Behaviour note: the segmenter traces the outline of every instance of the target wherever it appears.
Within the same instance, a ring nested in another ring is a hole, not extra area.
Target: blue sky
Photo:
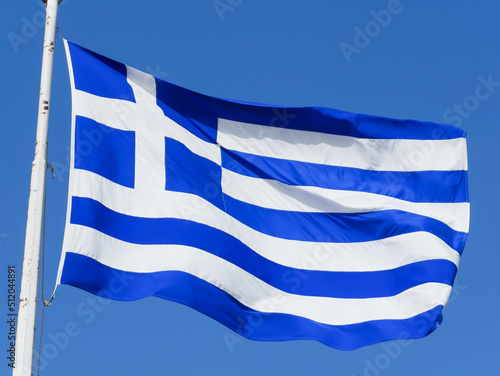
[[[268,342],[249,341],[235,335],[223,326],[189,308],[153,297],[129,303],[102,300],[70,286],[60,286],[53,305],[46,310],[41,375],[125,375],[148,374],[183,375],[396,375],[491,374],[500,368],[498,285],[500,281],[497,229],[499,225],[498,172],[500,128],[496,121],[500,116],[499,1],[441,1],[393,0],[353,2],[330,1],[192,0],[186,2],[95,0],[64,0],[59,8],[58,25],[65,38],[90,49],[184,87],[217,97],[289,106],[321,106],[388,117],[416,119],[457,125],[468,132],[469,182],[471,205],[471,229],[450,301],[444,312],[444,324],[428,337],[404,343],[388,342],[349,352],[339,351],[312,341]],[[0,350],[7,353],[7,265],[16,265],[18,294],[20,286],[30,175],[34,151],[43,35],[43,4],[38,0],[4,3],[4,20],[0,26],[2,113],[0,208],[0,277],[4,282],[1,291]],[[49,137],[49,160],[57,175],[47,183],[45,291],[46,299],[54,285],[62,242],[66,212],[71,114],[69,81],[62,40],[57,38]],[[0,360],[0,374],[10,374],[5,355]]]

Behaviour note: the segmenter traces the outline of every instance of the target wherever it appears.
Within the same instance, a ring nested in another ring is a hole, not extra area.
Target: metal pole
[[[15,353],[16,357],[15,366],[13,370],[13,376],[27,376],[33,374],[34,346],[35,339],[38,296],[39,268],[44,202],[46,183],[48,128],[53,62],[55,43],[55,34],[57,15],[58,0],[46,0],[46,17],[39,102],[35,154],[32,169],[24,254],[16,339]]]

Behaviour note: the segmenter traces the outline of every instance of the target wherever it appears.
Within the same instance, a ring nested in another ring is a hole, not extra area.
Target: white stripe
[[[127,101],[96,96],[76,89],[73,93],[73,112],[75,116],[83,116],[111,127],[122,130],[138,131],[142,131],[154,133],[160,136],[171,138],[178,141],[183,144],[194,153],[210,160],[220,165],[221,161],[220,148],[218,145],[209,143],[200,139],[172,120],[164,115],[160,108],[156,106],[156,99],[143,97],[141,105]],[[143,107],[143,103],[149,103],[152,105]]]
[[[289,129],[245,123],[223,119],[218,119],[218,131],[217,142],[223,147],[228,149],[262,156],[328,165],[382,171],[416,171],[439,170],[467,170],[465,139],[433,140],[365,139],[314,132]]]
[[[225,291],[245,305],[256,310],[269,313],[282,313],[305,317],[318,322],[331,325],[347,325],[371,320],[392,319],[405,319],[424,312],[438,305],[446,305],[452,286],[436,283],[428,283],[414,287],[392,297],[357,299],[349,299],[296,295],[284,292],[271,286],[231,263],[218,257],[195,248],[176,245],[137,245],[123,242],[83,226],[71,225],[68,229],[70,241],[65,245],[64,251],[79,253],[95,259],[101,263],[116,269],[132,272],[144,272],[152,268],[156,271],[183,271],[204,280]]]
[[[273,180],[259,179],[238,174],[229,170],[222,169],[223,192],[238,200],[262,207],[273,209],[289,211],[335,213],[360,213],[394,209],[401,210],[437,219],[458,231],[467,232],[469,227],[469,203],[416,203],[376,194],[364,192],[328,189],[308,186],[292,186]]]
[[[300,269],[340,271],[366,271],[387,270],[415,262],[433,259],[444,259],[449,260],[458,266],[459,254],[440,239],[426,231],[406,234],[375,241],[356,243],[326,243],[298,241],[276,238],[256,231],[246,226],[198,196],[179,192],[157,191],[142,192],[118,185],[90,172],[76,169],[72,171],[72,182],[68,195],[93,198],[112,210],[132,216],[152,218],[177,218],[190,220],[213,227],[230,234],[264,257],[279,264]]]

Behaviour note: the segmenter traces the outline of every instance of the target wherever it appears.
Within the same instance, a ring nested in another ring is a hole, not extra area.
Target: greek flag
[[[73,115],[68,209],[58,283],[71,285],[108,298],[127,301],[153,296],[185,304],[209,316],[247,338],[258,340],[313,339],[338,349],[349,350],[391,339],[424,337],[438,327],[453,284],[469,227],[469,208],[465,132],[453,126],[410,120],[397,120],[318,107],[291,108],[218,99],[187,90],[65,41],[71,84]]]

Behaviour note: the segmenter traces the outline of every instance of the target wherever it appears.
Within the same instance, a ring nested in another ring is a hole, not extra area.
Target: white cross
[[[136,135],[135,189],[142,190],[165,190],[166,181],[165,166],[165,136],[180,142],[193,152],[220,165],[221,161],[221,154],[219,145],[203,141],[166,116],[157,104],[155,78],[150,75],[127,66],[127,79],[134,92],[136,103],[125,100],[101,97],[78,90],[74,90],[73,107],[75,115],[85,116],[95,121],[116,129],[134,131]]]
[[[165,136],[149,130],[136,130],[136,148],[135,181],[134,188],[138,190],[164,190],[166,182],[165,169]],[[127,66],[127,80],[133,89],[136,101],[134,112],[137,112],[137,116],[145,119],[145,121],[153,121],[159,124],[164,124],[166,119],[162,110],[156,105],[156,83],[154,77],[150,75]]]

